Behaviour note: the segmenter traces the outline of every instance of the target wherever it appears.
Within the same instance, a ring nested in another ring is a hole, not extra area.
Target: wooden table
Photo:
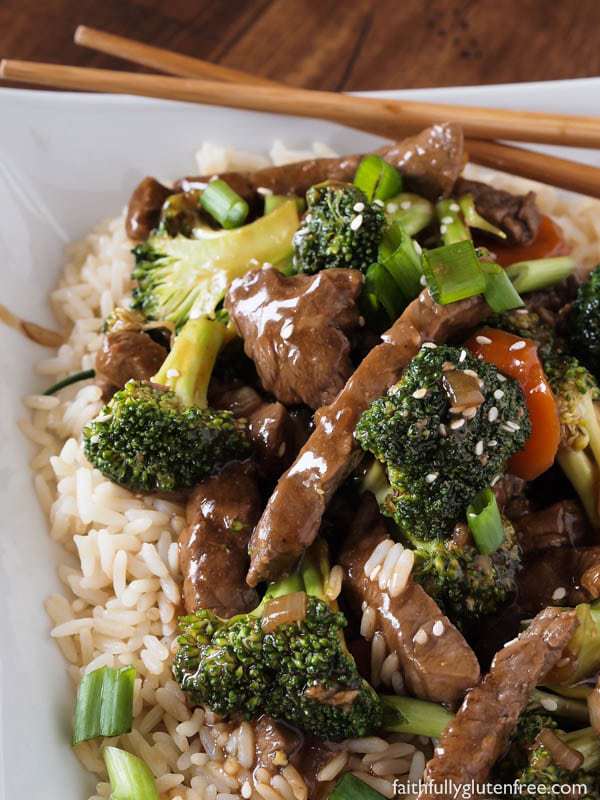
[[[77,24],[83,23],[304,87],[344,90],[478,84],[567,78],[600,75],[600,0],[376,0],[0,0],[0,56],[115,68],[132,68],[116,60],[75,46],[71,37]]]

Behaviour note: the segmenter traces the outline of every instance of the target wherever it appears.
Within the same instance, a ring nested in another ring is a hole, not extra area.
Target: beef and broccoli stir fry
[[[258,761],[267,767],[278,758],[297,765],[313,797],[362,797],[349,775],[315,784],[325,743],[376,735],[428,736],[434,740],[424,778],[435,783],[482,784],[492,779],[538,786],[585,784],[585,795],[600,796],[600,506],[600,266],[583,280],[557,225],[538,210],[534,193],[519,196],[464,177],[463,132],[455,125],[438,125],[366,156],[318,159],[265,170],[183,178],[169,188],[148,177],[135,189],[127,212],[127,233],[136,242],[133,303],[106,320],[95,373],[107,404],[83,431],[86,458],[108,479],[138,494],[152,493],[187,501],[187,523],[179,539],[185,603],[171,672],[192,707],[201,706],[229,720],[249,720],[262,743]]]

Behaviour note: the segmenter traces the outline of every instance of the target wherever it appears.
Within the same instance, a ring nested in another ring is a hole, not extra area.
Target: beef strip
[[[529,192],[525,195],[515,195],[480,182],[459,178],[456,183],[454,192],[458,197],[469,193],[473,196],[476,208],[480,215],[506,233],[508,244],[528,245],[535,239],[540,223],[540,215],[535,202],[535,193]]]
[[[263,387],[286,405],[305,403],[314,409],[332,402],[352,372],[352,366],[349,355],[350,347],[346,333],[359,326],[359,313],[356,302],[362,286],[362,273],[352,269],[329,269],[313,275],[284,276],[275,268],[264,268],[252,271],[234,281],[227,295],[225,304],[244,340],[244,351],[254,362]]]
[[[260,514],[261,502],[256,480],[249,464],[233,463],[196,487],[188,502],[186,512],[187,524],[180,536],[180,560],[184,581],[184,598],[186,609],[190,613],[200,608],[210,609],[220,616],[228,617],[251,610],[259,603],[256,593],[245,584],[244,577],[248,564],[247,544],[251,532]]]
[[[174,192],[151,177],[145,177],[135,189],[129,201],[125,225],[127,235],[135,241],[144,241],[158,224],[161,209],[164,201]]]
[[[514,521],[520,545],[524,554],[559,547],[572,547],[582,544],[589,529],[586,516],[578,502],[571,500],[562,500],[542,510],[527,514]]]
[[[280,767],[285,767],[288,762],[298,770],[305,782],[308,792],[308,797],[314,800],[327,796],[321,792],[328,786],[317,782],[316,775],[325,762],[332,757],[332,753],[325,749],[321,741],[311,736],[306,736],[294,728],[263,714],[254,724],[256,756],[256,765],[267,769],[272,773],[276,773]]]
[[[376,151],[403,174],[409,188],[433,199],[450,194],[463,165],[463,134],[459,125],[444,123],[427,128],[417,135],[385,146]],[[228,172],[218,175],[235,191],[247,200],[253,209],[260,204],[259,188],[265,188],[282,195],[293,194],[303,196],[309,187],[325,180],[352,181],[362,155],[351,155],[338,158],[312,159],[276,167],[270,167],[251,173]],[[143,240],[158,223],[161,208],[166,197],[173,192],[186,192],[204,189],[214,175],[183,178],[175,184],[174,190],[169,190],[152,178],[145,178],[135,190],[129,202],[126,225],[128,235],[135,240]]]
[[[367,355],[333,402],[317,411],[315,429],[292,465],[280,479],[252,536],[250,544],[251,566],[247,579],[250,586],[254,586],[262,580],[275,578],[291,567],[304,550],[316,537],[326,505],[333,494],[358,463],[362,454],[354,438],[354,430],[360,416],[369,404],[397,382],[406,366],[425,341],[442,342],[479,324],[490,312],[482,297],[477,297],[444,306],[435,303],[427,289],[405,309],[402,315],[382,337],[383,341]]]
[[[566,594],[560,598],[560,603],[571,606],[583,602],[587,602],[600,596],[600,547],[571,548],[567,547],[546,550],[542,555],[535,554],[527,560],[517,579],[518,583],[518,603],[524,616],[534,614],[556,600],[553,596],[557,590],[565,590]]]
[[[104,394],[108,395],[121,388],[130,380],[149,380],[159,370],[167,355],[167,349],[154,340],[148,333],[138,330],[121,330],[108,333],[103,338],[102,345],[96,356],[95,366],[97,375],[104,383]]]
[[[377,544],[389,536],[373,495],[366,494],[338,559],[345,572],[344,589],[356,612],[360,614],[363,602],[374,609],[377,617],[376,628],[383,633],[388,649],[398,655],[405,682],[411,694],[423,699],[455,706],[462,700],[466,691],[478,683],[480,674],[477,658],[461,634],[419,584],[409,580],[406,588],[399,596],[392,598],[365,574],[364,566]],[[415,634],[423,629],[428,637],[425,644],[415,643]],[[441,636],[434,636],[431,631],[436,622],[442,622],[443,632]]]
[[[456,716],[446,729],[425,770],[424,782],[431,782],[441,791],[445,780],[453,784],[449,793],[423,790],[418,798],[452,797],[452,789],[473,782],[478,785],[484,782],[497,759],[503,754],[511,734],[535,687],[558,661],[578,624],[574,612],[548,608],[539,614],[518,638],[508,643],[496,654],[489,672],[480,685],[469,691]]]

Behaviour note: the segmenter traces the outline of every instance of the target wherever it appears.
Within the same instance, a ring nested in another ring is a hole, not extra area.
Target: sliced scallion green
[[[413,241],[400,224],[396,222],[388,228],[385,240],[380,247],[380,260],[395,280],[405,298],[410,301],[416,297],[422,289],[421,280],[423,274],[421,260],[421,253],[420,246]]]
[[[159,795],[154,778],[148,766],[138,757],[116,747],[107,747],[102,751],[111,786],[111,800],[159,800]]]
[[[75,383],[94,378],[96,374],[94,368],[89,370],[86,370],[75,373],[57,382],[44,391],[43,395],[47,396],[52,395],[64,388]]]
[[[363,157],[356,171],[354,179],[354,185],[363,191],[369,201],[379,200],[384,202],[400,192],[402,188],[402,177],[396,169],[382,158],[374,153]]]
[[[390,733],[404,733],[427,736],[433,738],[439,738],[449,723],[453,719],[453,715],[442,706],[436,703],[402,696],[388,695],[379,695],[383,705],[383,729]]]
[[[483,554],[489,555],[497,551],[504,541],[504,528],[495,495],[491,488],[486,488],[477,494],[467,508],[467,522],[478,550]]]
[[[267,215],[278,208],[286,202],[293,199],[296,204],[299,213],[302,214],[306,208],[306,202],[304,198],[293,195],[277,195],[273,194],[271,195],[265,195],[264,200],[264,214]]]
[[[486,280],[472,243],[469,239],[423,252],[423,270],[434,299],[439,303],[443,305],[484,293],[486,286]]]
[[[575,261],[569,256],[563,257],[545,258],[519,262],[512,264],[506,268],[506,272],[518,293],[525,293],[539,290],[560,282],[569,276],[575,268]]]
[[[366,271],[364,289],[367,293],[375,296],[378,302],[386,311],[390,321],[395,321],[401,313],[406,304],[404,297],[400,289],[390,273],[382,263],[374,263]]]
[[[501,313],[524,306],[525,304],[505,271],[499,264],[481,261],[480,264],[486,278],[486,288],[484,294],[485,299],[490,308],[496,313]]]
[[[436,212],[440,226],[440,235],[442,240],[445,245],[449,245],[471,239],[470,233],[462,218],[460,208],[457,202],[450,198],[441,200],[436,205]]]
[[[484,231],[502,239],[507,239],[506,233],[489,222],[477,212],[474,199],[472,195],[468,194],[461,197],[458,202],[465,221],[469,227]]]
[[[333,791],[329,796],[329,800],[383,800],[383,796],[358,778],[350,773],[345,773],[338,781]]]
[[[133,667],[125,667],[118,669],[103,667],[86,674],[79,685],[74,715],[72,744],[100,737],[112,737],[131,731],[132,723],[133,694],[136,672]]]
[[[209,182],[200,197],[200,203],[204,210],[220,224],[224,229],[231,229],[239,227],[244,223],[249,212],[249,204],[223,180],[219,179]]]
[[[385,207],[386,219],[389,225],[399,223],[409,236],[414,236],[430,224],[434,216],[434,207],[430,201],[418,195],[410,193],[401,193],[394,196],[387,201]]]

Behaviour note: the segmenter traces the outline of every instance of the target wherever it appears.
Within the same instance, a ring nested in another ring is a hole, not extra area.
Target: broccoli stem
[[[207,390],[216,359],[225,341],[227,333],[226,327],[219,321],[204,317],[189,320],[178,335],[170,352],[159,371],[151,380],[172,390],[186,406],[207,407]]]
[[[519,262],[506,267],[506,273],[512,281],[515,288],[520,294],[539,290],[560,282],[566,278],[572,273],[575,266],[574,260],[569,257],[557,257],[553,258],[545,258]]]
[[[439,201],[436,205],[436,212],[440,225],[440,232],[443,243],[447,245],[471,239],[470,231],[461,218],[459,205],[452,198]]]
[[[531,698],[531,706],[539,708],[553,715],[567,719],[585,723],[589,722],[589,716],[587,704],[579,700],[568,698],[552,693],[547,692],[540,689],[535,689]]]
[[[442,706],[432,702],[401,696],[379,695],[383,705],[383,729],[389,733],[401,733],[426,736],[432,738],[439,739],[446,727],[455,716]]]
[[[379,461],[374,460],[361,481],[360,488],[361,493],[368,491],[372,493],[380,506],[384,505],[386,499],[390,491],[390,485],[383,466]]]
[[[560,446],[557,456],[557,461],[579,496],[592,525],[596,528],[600,528],[600,514],[598,509],[596,496],[598,479],[598,467],[584,450],[577,451],[565,446]]]
[[[588,727],[580,730],[573,731],[562,736],[563,741],[570,747],[580,752],[584,759],[582,766],[583,771],[588,771],[597,770],[600,765],[600,739],[592,727]]]

